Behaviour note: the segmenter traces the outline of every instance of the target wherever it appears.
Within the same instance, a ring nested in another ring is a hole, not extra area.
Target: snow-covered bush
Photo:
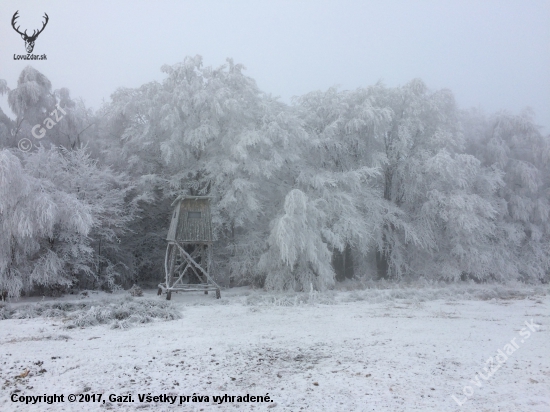
[[[247,306],[257,307],[258,306],[285,306],[289,307],[293,306],[310,305],[320,304],[323,305],[331,305],[336,303],[336,295],[331,291],[318,292],[314,291],[313,293],[291,292],[283,291],[285,292],[256,292],[247,296],[243,303]]]
[[[14,310],[12,309],[6,304],[2,302],[0,302],[0,320],[2,320],[11,319],[14,312]]]
[[[136,323],[146,323],[158,320],[167,321],[181,318],[181,313],[169,302],[163,300],[143,299],[135,300],[131,297],[115,298],[83,302],[61,302],[28,304],[16,307],[0,304],[0,320],[13,318],[18,319],[28,319],[38,317],[63,319],[66,323],[65,327],[69,329],[77,327],[87,327],[102,324],[110,324],[114,328],[124,328]]]
[[[111,327],[124,329],[132,324],[139,323],[147,323],[157,320],[173,320],[181,318],[181,313],[169,302],[150,299],[143,299],[137,300],[129,297],[122,300],[96,302],[93,306],[68,314],[69,321],[66,326],[67,328],[92,326],[100,324],[110,323]]]
[[[137,285],[135,283],[129,291],[130,295],[133,297],[139,297],[143,296],[143,292],[141,288]]]

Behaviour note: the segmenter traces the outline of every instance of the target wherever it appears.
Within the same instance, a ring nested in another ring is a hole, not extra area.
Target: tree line
[[[135,282],[161,281],[172,199],[181,194],[213,196],[212,215],[215,241],[213,275],[223,283],[250,283],[276,290],[322,290],[349,276],[397,279],[422,278],[452,281],[463,279],[505,281],[547,282],[550,278],[550,135],[543,135],[531,112],[486,114],[480,110],[461,110],[449,90],[431,90],[418,78],[400,87],[388,87],[381,83],[351,91],[329,89],[294,98],[289,106],[263,91],[231,59],[218,68],[205,67],[199,55],[172,66],[162,66],[165,80],[114,91],[110,101],[94,112],[65,88],[54,90],[48,78],[30,66],[23,70],[13,90],[0,79],[0,93],[6,94],[14,119],[0,111],[0,289],[13,296],[39,288],[63,290],[73,287],[112,289]],[[46,122],[57,108],[65,114],[60,121]],[[46,126],[40,138],[32,130],[37,124]],[[30,151],[21,150],[22,138],[31,143]]]

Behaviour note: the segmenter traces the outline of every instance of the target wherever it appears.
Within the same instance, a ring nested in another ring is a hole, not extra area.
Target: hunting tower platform
[[[208,273],[211,267],[212,227],[210,205],[210,196],[180,196],[171,204],[175,206],[172,216],[167,238],[168,244],[165,259],[165,283],[159,283],[158,295],[165,293],[168,301],[173,291],[202,291],[206,294],[210,291],[216,291],[216,299],[221,297],[220,288]]]

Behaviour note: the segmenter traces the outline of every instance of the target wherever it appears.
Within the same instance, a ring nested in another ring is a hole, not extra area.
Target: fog
[[[183,61],[185,56],[202,55],[205,65],[219,66],[229,57],[247,67],[246,74],[255,79],[260,89],[289,102],[293,96],[338,85],[342,90],[372,85],[381,79],[389,87],[402,85],[414,78],[420,78],[432,89],[450,88],[461,108],[480,107],[489,112],[505,109],[515,113],[528,106],[534,109],[538,124],[550,126],[550,3],[546,1],[462,1],[452,2],[430,1],[254,1],[80,1],[76,2],[54,1],[4,1],[0,3],[1,26],[0,79],[5,79],[12,89],[22,69],[30,63],[50,79],[55,88],[66,87],[96,110],[119,87],[137,87],[152,80],[163,80],[160,66]],[[47,61],[14,61],[14,54],[25,54],[24,42],[10,25],[11,17],[19,9],[18,25],[30,32],[41,27],[43,12],[49,15],[49,25],[37,39],[34,54],[47,54]],[[12,117],[5,94],[1,99],[1,108]]]

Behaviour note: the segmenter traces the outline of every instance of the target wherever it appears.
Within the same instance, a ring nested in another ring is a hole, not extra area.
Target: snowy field
[[[148,307],[146,301],[167,302],[148,289],[143,297],[129,298],[127,291],[109,295],[94,292],[55,299],[26,298],[0,308],[0,337],[0,410],[43,411],[104,410],[263,411],[550,411],[550,295],[548,286],[531,287],[465,284],[447,287],[428,286],[390,287],[383,289],[341,290],[320,294],[272,294],[240,287],[222,291],[222,300],[199,294],[175,294],[169,306],[155,309],[157,314],[149,319],[135,307]],[[64,403],[27,405],[10,401],[10,397],[64,394]],[[111,319],[102,309],[122,303],[136,312],[135,318]],[[269,402],[214,402],[213,396],[234,396],[269,396]],[[175,402],[139,402],[139,394],[176,396]],[[94,395],[103,394],[100,403],[79,403],[78,399]],[[122,397],[131,394],[131,404],[108,400],[110,393]],[[193,402],[193,395],[208,397],[208,402]],[[81,305],[79,310],[67,310],[69,302]],[[77,403],[68,403],[68,394],[77,394]],[[175,320],[158,320],[168,313],[173,313]]]

